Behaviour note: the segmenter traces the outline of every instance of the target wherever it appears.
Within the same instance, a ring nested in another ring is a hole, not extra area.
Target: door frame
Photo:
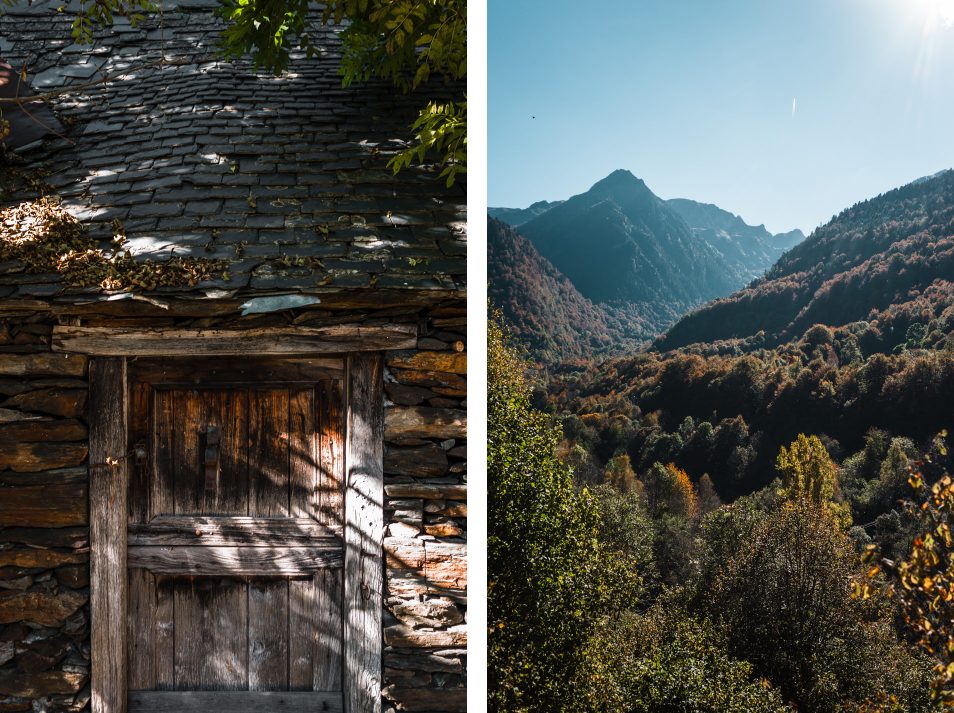
[[[329,343],[326,334],[299,333],[300,338],[315,342],[314,349],[302,350],[302,341],[259,337],[262,341],[235,340],[235,331],[217,339],[215,330],[204,330],[198,354],[193,342],[191,356],[205,354],[276,358],[346,352],[345,401],[346,406],[343,603],[343,713],[381,713],[383,635],[384,525],[383,451],[384,447],[383,350],[416,347],[416,327],[389,325],[385,339],[381,328],[370,328],[366,334],[348,329],[348,338]],[[96,338],[82,345],[64,340],[58,350],[91,354],[89,365],[89,446],[91,666],[91,713],[128,713],[127,675],[128,671],[127,636],[128,589],[127,556],[129,460],[128,446],[130,386],[127,356],[170,356],[167,339],[158,338],[162,330],[148,330],[151,342],[144,346],[140,331],[134,340],[102,341],[104,330],[97,330]],[[289,341],[296,341],[294,351],[289,350]]]

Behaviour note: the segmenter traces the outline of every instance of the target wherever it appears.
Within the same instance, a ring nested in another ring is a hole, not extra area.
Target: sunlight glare
[[[932,32],[939,27],[948,28],[954,27],[954,0],[916,0],[910,4],[916,8],[921,18],[923,17],[925,33]]]

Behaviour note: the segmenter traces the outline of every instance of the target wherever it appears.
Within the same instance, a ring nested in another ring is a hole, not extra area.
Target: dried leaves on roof
[[[20,263],[25,271],[31,273],[58,273],[68,287],[97,287],[112,291],[136,287],[153,290],[160,286],[191,286],[220,275],[227,268],[227,261],[195,258],[176,258],[160,262],[138,262],[123,247],[125,237],[119,224],[115,225],[113,245],[104,250],[79,221],[63,209],[56,198],[45,196],[33,201],[27,201],[0,211],[0,262]]]

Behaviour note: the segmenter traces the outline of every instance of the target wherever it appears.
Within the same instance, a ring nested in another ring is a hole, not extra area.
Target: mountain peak
[[[594,184],[585,195],[602,199],[608,198],[618,203],[628,203],[635,201],[642,205],[654,204],[660,201],[644,181],[628,170],[622,169],[617,169],[604,178]]]
[[[592,186],[591,190],[601,187],[638,186],[646,189],[646,184],[627,169],[616,169],[604,178],[599,181]]]

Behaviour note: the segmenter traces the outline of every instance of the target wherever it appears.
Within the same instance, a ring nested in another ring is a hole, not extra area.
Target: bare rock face
[[[88,680],[88,676],[84,674],[61,671],[49,671],[40,673],[24,674],[12,674],[0,675],[0,695],[6,695],[27,698],[32,698],[54,694],[74,694],[80,691]]]
[[[38,353],[34,354],[7,354],[0,362],[0,375],[9,376],[41,377],[48,376],[64,376],[83,377],[86,373],[88,365],[88,358],[84,356],[53,353]]]
[[[67,418],[80,416],[84,414],[87,398],[87,391],[82,389],[73,389],[51,388],[26,393],[15,396],[4,402],[4,407],[18,409],[24,411],[39,413]]]
[[[446,472],[448,465],[448,460],[444,450],[439,445],[432,443],[421,446],[408,448],[389,447],[385,455],[384,462],[385,473],[392,474],[422,477],[433,477],[442,475]]]
[[[463,622],[464,616],[456,604],[448,599],[430,599],[423,601],[411,601],[403,602],[393,608],[394,615],[402,622],[413,627],[432,627],[453,626]]]
[[[62,626],[71,615],[87,602],[88,596],[72,591],[65,591],[57,595],[53,595],[41,592],[33,592],[17,593],[5,596],[0,595],[0,623],[32,622],[46,626]]]
[[[460,688],[445,688],[429,687],[411,688],[394,685],[385,689],[384,695],[397,703],[402,710],[410,712],[439,711],[447,713],[462,713],[467,710],[466,699],[466,689]]]
[[[15,655],[15,644],[10,640],[9,642],[0,642],[0,666],[2,666],[13,659]]]

